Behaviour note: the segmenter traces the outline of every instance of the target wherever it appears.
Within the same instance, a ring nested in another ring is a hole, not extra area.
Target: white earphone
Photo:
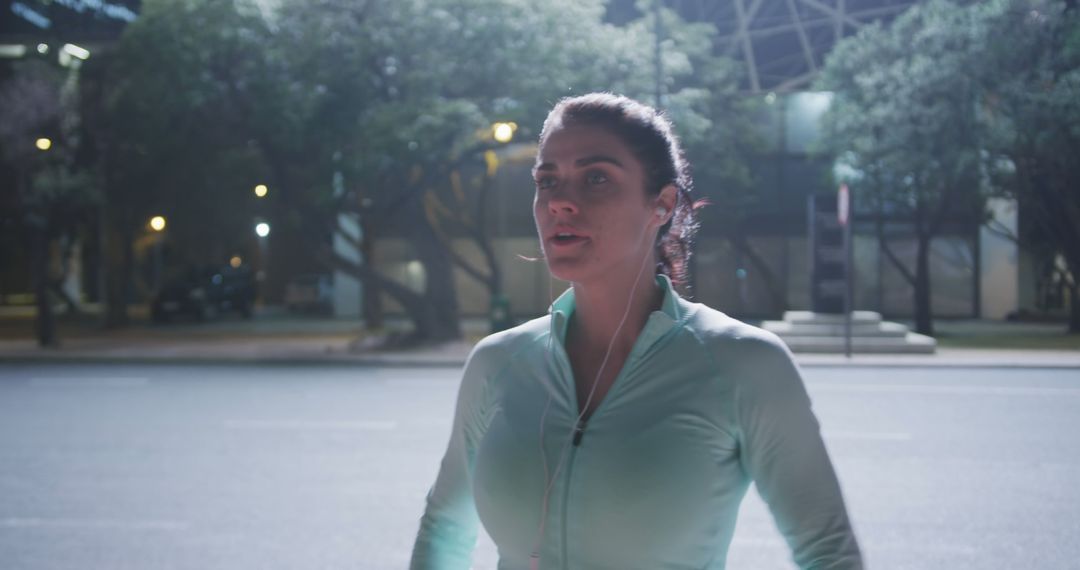
[[[552,399],[549,391],[548,401],[541,416],[539,435],[541,457],[544,468],[544,495],[539,526],[529,561],[529,570],[539,570],[541,548],[546,528],[546,521],[551,490],[567,456],[567,451],[571,445],[577,445],[580,441],[580,436],[584,431],[583,419],[587,411],[581,411],[575,419],[574,427],[567,435],[559,452],[559,459],[552,473],[548,473],[547,456],[544,446],[544,435],[546,418]],[[643,259],[628,297],[628,302],[622,318],[610,341],[600,367],[592,384],[592,388],[582,408],[588,410],[596,391],[601,376],[607,364],[615,342],[629,315],[636,290],[647,265],[647,254]],[[551,357],[553,337],[549,334],[547,351],[548,365],[554,367]],[[668,214],[668,209],[659,205],[655,210],[656,215],[661,218]],[[641,236],[642,244],[649,234],[647,225]]]

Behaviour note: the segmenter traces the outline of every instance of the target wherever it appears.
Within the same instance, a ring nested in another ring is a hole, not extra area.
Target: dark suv
[[[235,311],[245,318],[251,318],[255,297],[255,280],[248,265],[235,268],[229,266],[194,268],[183,275],[168,281],[153,299],[151,306],[151,318],[157,322],[165,322],[175,315],[189,316],[199,320],[211,319],[230,311]]]

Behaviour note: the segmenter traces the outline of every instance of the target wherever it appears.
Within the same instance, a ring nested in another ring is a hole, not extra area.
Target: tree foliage
[[[1037,232],[1063,254],[1073,275],[1080,269],[1080,169],[1072,155],[1080,136],[1080,32],[1076,2],[1053,0],[995,0],[973,3],[933,0],[910,9],[888,28],[873,26],[841,44],[831,53],[820,85],[836,92],[834,104],[826,118],[833,149],[847,167],[857,196],[880,214],[879,219],[909,219],[920,244],[916,270],[905,268],[883,241],[884,251],[915,286],[917,323],[922,331],[929,330],[929,276],[922,255],[949,212],[977,212],[981,217],[984,196],[1004,193],[1018,198],[1023,209],[1037,220]],[[1080,311],[1074,311],[1071,330],[1080,330]]]
[[[978,71],[983,88],[981,122],[985,131],[988,150],[1009,166],[1004,192],[1016,198],[1032,224],[1022,237],[1050,260],[1060,254],[1068,270],[1067,282],[1071,293],[1070,332],[1080,333],[1080,290],[1077,286],[1077,277],[1080,273],[1080,163],[1074,158],[1080,145],[1080,11],[1075,2],[1048,0],[995,0],[987,9],[991,16],[986,31],[987,42]]]
[[[11,206],[4,215],[15,214],[29,248],[30,269],[37,307],[36,332],[40,346],[53,346],[59,343],[54,323],[51,297],[56,294],[63,298],[70,312],[78,311],[78,301],[68,296],[61,286],[69,270],[70,248],[66,246],[71,244],[87,222],[87,213],[99,198],[95,177],[80,161],[79,116],[76,103],[77,75],[34,58],[16,65],[12,78],[0,88],[0,143],[4,156],[14,167],[14,184],[6,190],[7,195],[0,202]],[[61,244],[60,274],[50,270],[50,248],[55,241]],[[36,145],[41,139],[49,142],[48,146],[41,148]]]
[[[873,211],[883,252],[913,287],[916,331],[932,335],[930,245],[950,216],[979,219],[988,189],[981,175],[986,169],[986,156],[977,121],[978,83],[969,71],[973,54],[979,52],[986,35],[985,17],[975,9],[966,9],[946,0],[934,0],[912,7],[887,27],[873,24],[838,45],[828,57],[819,85],[835,94],[824,120],[830,148],[839,158],[844,175],[862,209]],[[916,264],[911,268],[893,251],[885,226],[887,221],[903,222],[916,239]]]
[[[497,146],[489,131],[495,120],[518,124],[517,140],[535,137],[546,112],[561,96],[606,89],[644,98],[654,92],[653,28],[644,20],[617,27],[604,21],[605,3],[599,0],[538,2],[523,0],[404,0],[392,2],[328,0],[285,0],[271,13],[243,1],[157,0],[145,3],[142,17],[132,25],[103,67],[99,100],[109,111],[96,126],[117,187],[154,187],[154,195],[174,196],[175,206],[212,203],[202,189],[213,188],[222,196],[230,171],[263,169],[273,188],[275,226],[302,238],[315,256],[362,279],[366,289],[388,293],[408,311],[421,338],[452,338],[460,334],[452,270],[456,261],[495,292],[499,285],[494,256],[487,255],[489,268],[471,267],[453,252],[440,228],[452,226],[455,209],[446,207],[462,167],[484,164],[485,152]],[[664,99],[688,140],[707,142],[711,86],[730,87],[722,68],[708,68],[712,26],[682,24],[673,12],[664,11]],[[426,285],[418,292],[386,276],[371,256],[361,265],[336,255],[326,236],[338,232],[342,214],[357,217],[363,228],[365,254],[380,236],[402,232],[425,269]]]

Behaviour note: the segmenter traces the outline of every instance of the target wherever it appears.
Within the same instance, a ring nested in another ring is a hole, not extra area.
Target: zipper
[[[568,459],[564,489],[562,511],[562,566],[563,570],[570,570],[568,551],[568,534],[567,530],[568,522],[568,517],[567,512],[569,501],[570,484],[572,480],[572,471],[577,451],[577,445],[570,447],[570,455]]]
[[[574,447],[579,447],[582,440],[586,425],[586,421],[580,421],[575,425],[572,443]]]
[[[570,570],[568,549],[568,511],[570,487],[572,480],[572,471],[576,456],[585,432],[587,422],[579,420],[575,423],[573,438],[564,478],[565,482],[564,486],[561,519],[562,517],[562,570]],[[641,349],[642,336],[649,325],[648,321],[636,340],[625,362],[613,381],[611,388],[593,412],[593,417],[604,408],[615,387],[623,377],[629,374],[633,364],[638,360],[638,353]],[[559,342],[554,343],[559,354],[564,376],[570,379],[570,400],[572,405],[571,413],[578,414],[578,404],[576,394],[575,380],[569,358],[564,346]]]

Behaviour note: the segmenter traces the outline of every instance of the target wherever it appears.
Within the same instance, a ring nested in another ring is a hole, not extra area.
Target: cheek
[[[538,196],[534,196],[533,205],[533,213],[534,223],[538,231],[539,231],[543,218],[542,217],[546,209],[541,202]]]

